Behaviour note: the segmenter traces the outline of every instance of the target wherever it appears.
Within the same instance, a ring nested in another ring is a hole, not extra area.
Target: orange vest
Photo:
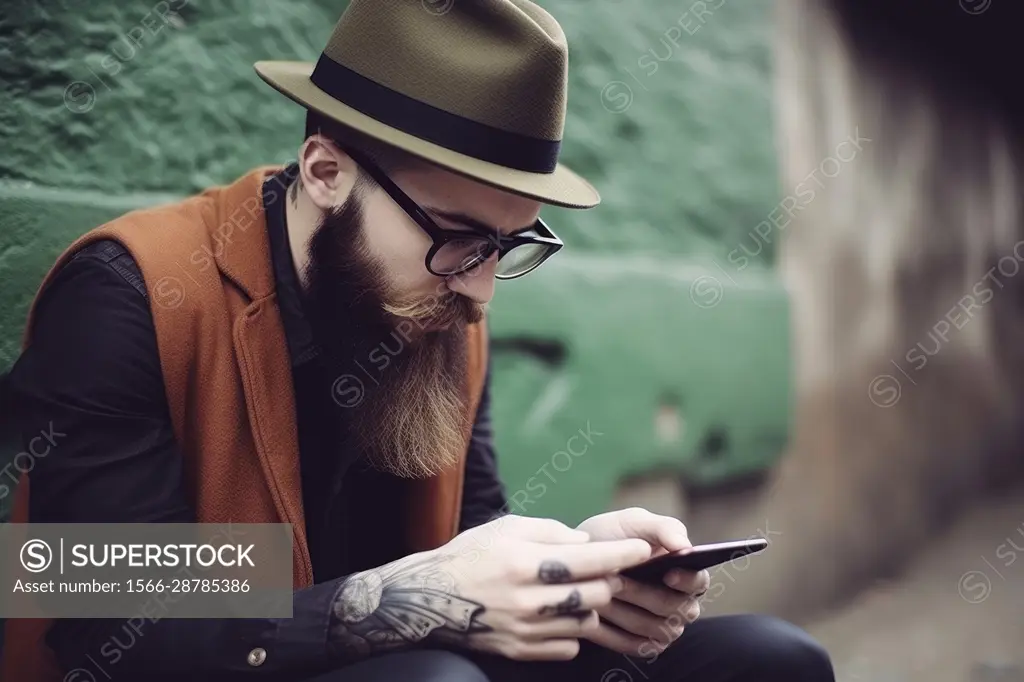
[[[173,428],[184,456],[186,491],[200,523],[292,523],[294,583],[296,589],[313,584],[305,532],[297,430],[291,368],[277,298],[263,204],[262,183],[280,168],[257,168],[228,186],[215,187],[177,203],[132,212],[83,235],[61,255],[39,289],[41,293],[59,269],[83,245],[101,239],[117,240],[130,252],[142,271],[149,295]],[[406,545],[409,553],[439,547],[457,534],[465,462],[439,476],[407,482],[404,502],[407,510]],[[43,639],[50,621],[37,619],[7,620],[0,678],[14,682],[60,682],[63,674]],[[483,323],[468,326],[467,410],[474,416],[481,396],[486,370],[487,338]],[[12,523],[28,522],[29,479],[23,476],[15,497]],[[30,344],[31,310],[24,345]]]

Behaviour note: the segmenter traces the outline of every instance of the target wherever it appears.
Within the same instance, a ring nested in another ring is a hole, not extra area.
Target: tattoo
[[[481,604],[458,596],[454,580],[443,568],[447,558],[439,556],[402,559],[379,568],[355,574],[343,580],[335,595],[331,610],[329,637],[333,650],[346,657],[362,657],[386,650],[417,644],[429,637],[448,642],[463,641],[475,633],[487,632],[492,629],[479,621],[485,610]]]
[[[547,584],[560,584],[567,583],[572,581],[572,576],[568,567],[562,562],[551,560],[546,560],[541,563],[538,573],[538,577],[541,582]]]
[[[569,615],[581,618],[585,618],[590,613],[580,608],[582,603],[581,594],[578,589],[573,589],[565,600],[554,605],[543,606],[539,611],[539,615],[544,616],[554,615],[555,616],[564,616]]]

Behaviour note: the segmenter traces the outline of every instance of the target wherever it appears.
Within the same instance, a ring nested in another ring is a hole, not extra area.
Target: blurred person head
[[[879,0],[797,0],[778,3],[776,118],[784,188],[788,192],[802,185],[813,191],[813,198],[797,206],[783,258],[794,296],[807,300],[805,312],[824,310],[824,296],[847,307],[871,300],[851,318],[799,320],[808,337],[835,351],[835,357],[806,358],[806,379],[820,378],[888,348],[893,330],[909,324],[924,332],[952,308],[962,304],[961,317],[979,321],[956,331],[966,348],[996,350],[988,297],[971,290],[1004,256],[1014,257],[1014,247],[1024,235],[1024,94],[1013,71],[1023,55],[1008,4],[986,0],[955,0],[928,6]],[[835,268],[844,279],[846,291],[809,286],[814,272]]]
[[[768,602],[748,606],[791,613],[829,601],[900,565],[915,547],[988,485],[1019,480],[1024,368],[1022,309],[1024,274],[1024,93],[1015,70],[1023,55],[1012,3],[995,0],[952,0],[927,4],[868,0],[784,0],[776,4],[776,133],[787,222],[779,251],[779,268],[792,300],[796,402],[793,437],[767,512],[802,541],[774,559],[772,595],[734,594]]]

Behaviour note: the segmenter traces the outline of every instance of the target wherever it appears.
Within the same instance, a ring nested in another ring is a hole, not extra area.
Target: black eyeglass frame
[[[425,268],[437,277],[447,277],[461,274],[471,270],[487,260],[493,253],[498,252],[500,260],[514,249],[526,245],[540,245],[546,248],[544,255],[526,271],[509,276],[496,273],[496,278],[504,280],[516,279],[533,271],[561,249],[565,244],[540,217],[531,227],[525,228],[519,232],[535,231],[541,236],[504,235],[496,231],[484,230],[472,225],[466,225],[466,230],[451,230],[439,226],[424,209],[395,184],[379,165],[362,152],[333,141],[363,168],[372,179],[423,229],[433,242],[425,258]],[[488,243],[487,247],[479,253],[474,261],[463,264],[453,272],[443,273],[434,270],[431,263],[437,253],[450,241],[476,239]]]

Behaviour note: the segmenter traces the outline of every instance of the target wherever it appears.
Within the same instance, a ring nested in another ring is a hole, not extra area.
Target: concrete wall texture
[[[620,475],[655,468],[673,468],[694,484],[713,483],[768,466],[782,449],[790,417],[788,302],[771,266],[780,229],[775,153],[772,145],[769,0],[652,0],[641,4],[618,0],[542,0],[541,4],[560,20],[571,43],[569,112],[562,159],[596,183],[605,201],[593,212],[547,209],[544,215],[569,248],[532,276],[499,286],[492,317],[495,351],[496,428],[505,479],[526,513],[552,515],[571,522],[603,507]],[[257,165],[289,161],[300,143],[304,112],[260,82],[250,65],[260,59],[315,60],[345,4],[337,1],[138,0],[6,0],[0,23],[0,370],[15,361],[27,305],[52,258],[75,236],[128,209],[178,197],[230,180]],[[446,4],[473,0],[422,0],[425,21],[443,21]],[[565,455],[570,437],[588,432],[586,454]],[[537,347],[558,349],[554,354],[532,352]]]

